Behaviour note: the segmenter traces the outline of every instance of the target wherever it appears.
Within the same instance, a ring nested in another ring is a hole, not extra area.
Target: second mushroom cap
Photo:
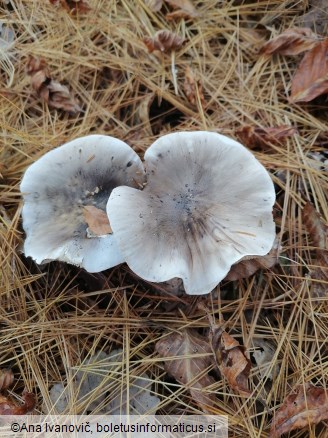
[[[149,281],[160,282],[177,277],[182,279],[187,293],[195,295],[209,293],[227,274],[231,266],[245,256],[267,254],[273,245],[275,234],[275,226],[272,214],[272,208],[275,201],[274,186],[268,173],[258,160],[241,144],[220,134],[199,131],[173,133],[161,137],[146,151],[145,160],[147,175],[147,184],[143,191],[137,190],[130,187],[117,187],[112,191],[107,206],[107,211],[119,247],[123,256],[130,267],[137,275]]]

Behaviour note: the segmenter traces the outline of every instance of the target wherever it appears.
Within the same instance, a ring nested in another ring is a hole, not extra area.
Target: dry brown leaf
[[[13,383],[14,379],[14,375],[11,369],[0,369],[0,391],[9,388]]]
[[[291,126],[285,125],[274,127],[266,127],[266,128],[254,126],[245,126],[236,130],[236,133],[243,144],[251,149],[256,148],[268,148],[270,143],[276,144],[288,137],[290,137],[298,133],[297,128]]]
[[[91,236],[100,236],[108,234],[112,234],[112,230],[106,212],[91,205],[83,206],[83,213],[85,221],[88,226],[88,230]]]
[[[325,253],[328,247],[328,226],[324,222],[320,215],[315,208],[311,202],[307,202],[303,208],[302,213],[302,218],[305,226],[312,239],[313,242],[319,252],[317,256],[322,257],[322,251]]]
[[[305,54],[294,75],[292,80],[290,102],[294,103],[305,102],[309,102],[319,96],[328,92],[328,38],[323,41],[318,43],[309,51]]]
[[[314,245],[316,246],[316,250],[317,260],[313,262],[317,265],[314,269],[310,270],[310,277],[314,280],[312,292],[314,297],[326,297],[328,293],[328,285],[326,284],[328,281],[328,227],[323,220],[311,202],[307,202],[302,211],[302,218],[307,231],[310,235]]]
[[[320,422],[328,419],[328,391],[321,387],[317,387],[308,383],[304,387],[301,385],[296,388],[295,392],[287,396],[282,405],[276,413],[270,431],[270,438],[278,438],[283,434],[296,429],[301,429],[310,425],[318,424]]]
[[[166,15],[166,19],[170,21],[171,20],[175,20],[183,18],[186,19],[191,19],[197,17],[199,14],[190,0],[164,0],[176,10]]]
[[[159,12],[163,5],[163,1],[164,1],[174,8],[176,10],[166,15],[166,19],[170,20],[174,20],[182,18],[188,19],[197,17],[198,14],[194,6],[190,0],[147,0],[146,1],[147,6],[154,12]]]
[[[22,396],[24,403],[23,405],[19,405],[7,397],[0,394],[0,415],[24,415],[34,409],[36,403],[35,394],[24,391]]]
[[[185,71],[185,78],[183,86],[184,87],[184,91],[187,97],[189,102],[194,105],[196,105],[199,100],[203,109],[205,106],[205,101],[202,89],[202,85],[200,79],[196,79],[193,71],[188,65]]]
[[[171,6],[177,11],[179,11],[183,12],[188,15],[189,18],[194,18],[198,16],[199,15],[196,9],[191,0],[165,0],[166,4],[167,3]]]
[[[186,329],[178,333],[173,333],[157,342],[155,349],[165,361],[164,366],[166,371],[180,383],[187,386],[193,399],[202,406],[213,406],[215,398],[214,394],[206,393],[203,389],[214,383],[214,379],[207,374],[206,370],[211,364],[213,360],[212,351],[208,342],[194,330],[190,329]]]
[[[163,0],[146,0],[146,3],[149,8],[154,12],[159,12],[162,7],[163,3]]]
[[[251,367],[251,363],[249,359],[247,359],[244,353],[245,348],[239,344],[237,340],[236,340],[222,329],[212,325],[211,334],[211,341],[213,349],[216,355],[216,362],[222,376],[226,378],[230,387],[240,395],[247,398],[250,394],[248,388],[248,377]]]
[[[38,96],[48,104],[50,108],[60,109],[68,112],[72,114],[76,114],[81,111],[81,109],[76,99],[72,97],[67,87],[52,79],[47,64],[44,59],[30,57],[27,66],[27,72],[31,77],[31,83],[32,87],[36,92]]]
[[[91,9],[89,5],[83,0],[50,0],[50,4],[51,3],[55,5],[60,5],[67,10],[70,14],[75,15],[83,14],[89,12]]]
[[[147,37],[143,40],[148,49],[149,53],[151,53],[155,50],[159,50],[162,52],[169,52],[176,49],[180,48],[184,42],[184,38],[183,38],[172,32],[168,30],[161,30],[156,32],[153,38]]]
[[[228,274],[225,278],[225,280],[230,281],[234,281],[239,279],[246,278],[252,275],[257,271],[261,269],[269,269],[277,264],[279,255],[281,250],[277,236],[271,250],[267,255],[251,258],[246,257],[237,263],[232,266]]]
[[[269,41],[263,45],[260,51],[261,54],[270,55],[277,53],[284,55],[297,55],[314,47],[314,46],[318,41],[318,36],[314,33],[308,28],[292,28],[283,32],[283,33]]]

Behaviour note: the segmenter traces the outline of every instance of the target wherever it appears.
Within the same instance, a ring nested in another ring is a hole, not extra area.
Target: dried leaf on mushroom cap
[[[265,255],[271,250],[275,236],[275,226],[271,210],[275,200],[274,186],[268,173],[251,152],[234,140],[216,133],[199,131],[174,133],[163,136],[146,150],[145,161],[148,179],[147,184],[142,192],[128,187],[119,187],[113,190],[107,205],[107,210],[118,245],[127,263],[136,274],[149,281],[158,282],[165,281],[175,277],[182,278],[187,294],[208,294],[227,274],[231,266],[243,257],[249,255]]]
[[[112,190],[119,185],[139,187],[144,179],[144,170],[140,158],[127,144],[115,138],[102,135],[92,135],[73,140],[47,153],[29,167],[25,173],[20,188],[24,198],[24,204],[22,212],[23,226],[26,233],[24,252],[26,256],[30,256],[38,263],[59,260],[83,267],[90,272],[98,272],[124,262],[112,233],[100,236],[95,233],[87,233],[91,220],[86,221],[85,208],[91,206],[88,211],[106,210],[107,201]]]

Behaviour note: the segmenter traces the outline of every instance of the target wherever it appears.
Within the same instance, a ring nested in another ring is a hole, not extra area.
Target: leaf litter
[[[296,71],[292,79],[291,88],[290,102],[294,103],[309,102],[321,95],[328,93],[328,38],[323,41],[319,42],[310,50],[305,54]]]
[[[225,331],[218,327],[215,326],[211,328],[211,343],[213,351],[215,352],[216,362],[222,376],[227,379],[229,386],[242,397],[249,397],[251,393],[248,387],[248,378],[251,367],[251,362],[245,355],[245,348],[239,344],[237,340]]]
[[[195,18],[178,18],[170,21],[165,17],[175,9],[166,2],[155,14],[145,3],[117,2],[88,2],[93,12],[76,14],[59,5],[33,1],[20,1],[19,8],[4,2],[0,4],[3,25],[13,27],[15,36],[10,54],[11,69],[2,61],[1,120],[3,136],[0,146],[1,179],[0,196],[0,213],[1,368],[11,368],[19,378],[7,398],[17,401],[26,386],[39,395],[36,407],[39,411],[44,403],[52,409],[49,391],[54,382],[66,385],[70,394],[75,391],[70,370],[82,370],[81,357],[91,357],[97,351],[110,351],[121,348],[124,353],[106,386],[108,393],[122,395],[128,376],[134,381],[146,374],[154,395],[160,399],[161,413],[203,413],[203,405],[192,398],[188,386],[169,376],[163,366],[163,357],[155,351],[155,345],[165,334],[179,332],[186,327],[195,331],[209,344],[207,314],[196,305],[202,300],[221,328],[246,348],[245,357],[252,357],[255,339],[262,338],[269,342],[275,357],[280,370],[273,380],[262,376],[266,366],[254,364],[245,384],[252,396],[242,397],[219,372],[211,352],[212,362],[204,371],[214,381],[196,392],[209,395],[210,411],[229,416],[229,433],[237,437],[269,435],[272,418],[292,389],[309,380],[318,387],[327,388],[327,295],[314,296],[314,284],[327,285],[326,279],[314,279],[312,272],[318,267],[324,268],[315,241],[306,228],[302,211],[307,201],[312,203],[326,225],[328,217],[327,201],[328,181],[323,158],[327,148],[327,129],[324,94],[310,101],[291,105],[285,97],[291,95],[291,80],[302,60],[313,48],[297,55],[262,56],[258,50],[272,33],[295,28],[319,2],[300,2],[285,9],[280,1],[221,1],[219,9],[216,2],[192,2],[198,14]],[[270,138],[252,151],[271,174],[277,191],[274,214],[283,249],[277,264],[267,270],[261,268],[249,276],[221,283],[210,295],[202,298],[160,293],[160,288],[136,278],[125,264],[111,270],[92,275],[59,262],[39,267],[20,253],[23,240],[20,218],[21,201],[18,188],[23,171],[41,154],[74,138],[92,133],[108,134],[128,142],[141,157],[159,135],[177,130],[211,130],[238,139],[237,130],[244,126],[271,128],[288,127],[297,128],[298,132],[275,140]],[[31,77],[26,74],[26,59],[30,56],[46,60],[48,72],[40,86],[45,88],[48,78],[66,86],[71,96],[83,110],[72,114],[64,109],[47,111],[47,103],[30,84]],[[164,29],[185,39],[182,47],[149,54],[142,39]],[[185,72],[188,65],[194,71],[196,84],[202,85],[207,105],[192,104],[184,90]],[[326,438],[325,422],[291,430],[290,436]],[[320,43],[324,40],[323,21],[311,20],[311,30],[317,34]],[[146,96],[157,96],[153,103],[140,106]],[[85,406],[96,400],[99,394],[91,392]]]
[[[247,146],[251,149],[258,148],[262,148],[266,149],[270,147],[270,144],[275,144],[280,143],[287,138],[299,133],[296,127],[285,125],[280,125],[282,126],[272,127],[246,126],[237,129],[236,133],[243,144]]]
[[[314,267],[310,271],[310,275],[313,280],[313,297],[328,297],[328,227],[318,213],[312,203],[307,202],[303,208],[302,215],[304,224],[315,246],[316,258],[313,262]]]
[[[32,87],[38,96],[48,104],[50,108],[60,109],[72,114],[76,114],[82,111],[82,110],[78,103],[77,99],[73,97],[67,87],[52,79],[49,69],[45,60],[38,58],[30,57],[27,64],[27,72],[31,79],[31,83]]]
[[[206,388],[210,386],[214,383],[214,379],[206,373],[212,363],[212,352],[209,343],[194,330],[189,329],[185,329],[178,333],[173,333],[158,341],[155,348],[161,357],[165,358],[164,366],[166,371],[180,383],[187,387],[193,399],[206,410],[208,408],[214,405],[215,395],[210,392],[205,392]]]
[[[11,369],[0,369],[0,415],[10,415],[14,416],[19,415],[24,415],[29,412],[33,410],[36,404],[36,397],[34,393],[29,392],[24,389],[22,396],[23,404],[19,403],[8,395],[1,394],[6,390],[13,385],[14,379],[14,375]]]
[[[282,249],[282,248],[279,242],[279,237],[276,237],[275,241],[272,248],[268,254],[264,256],[256,257],[248,256],[244,258],[232,266],[229,272],[225,278],[225,280],[230,281],[235,281],[244,278],[248,278],[256,272],[261,269],[269,269],[275,266],[278,262],[279,255]]]
[[[56,6],[60,6],[67,10],[70,14],[75,15],[83,14],[87,13],[91,11],[91,9],[87,2],[83,0],[50,0],[50,3]]]
[[[188,65],[185,71],[185,79],[183,85],[184,91],[189,101],[193,105],[197,105],[199,101],[201,107],[204,109],[206,105],[201,80],[196,78],[195,72]]]
[[[161,30],[157,32],[153,37],[145,37],[143,40],[147,48],[149,53],[157,50],[163,52],[170,52],[181,47],[184,41],[184,38],[168,30]]]
[[[305,386],[300,385],[286,397],[282,405],[275,414],[270,433],[270,438],[278,438],[282,435],[297,429],[301,429],[306,427],[309,425],[314,425],[320,422],[328,419],[328,392],[325,388],[312,385],[311,383],[306,383]]]
[[[146,4],[149,6],[152,11],[156,12],[160,11],[164,3],[170,5],[174,9],[173,12],[168,13],[165,17],[168,21],[182,19],[182,18],[187,19],[192,19],[198,16],[198,13],[194,5],[191,0],[146,0]]]
[[[276,37],[269,41],[265,43],[262,47],[260,51],[261,54],[272,55],[277,53],[283,55],[297,55],[314,47],[319,39],[317,35],[308,28],[292,28],[286,30]]]

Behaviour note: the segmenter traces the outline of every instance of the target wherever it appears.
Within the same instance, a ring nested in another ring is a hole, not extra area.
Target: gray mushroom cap
[[[92,206],[104,211],[111,191],[120,184],[135,187],[141,186],[144,179],[144,169],[141,161],[137,154],[125,143],[115,138],[102,135],[91,135],[76,139],[57,148],[47,153],[29,167],[24,174],[20,187],[24,200],[24,204],[22,212],[23,226],[26,233],[24,248],[25,255],[31,257],[38,263],[44,263],[53,260],[64,261],[84,268],[90,272],[98,272],[116,265],[124,261],[116,242],[113,234],[89,238],[87,231],[88,227],[83,212],[83,207]]]
[[[177,277],[182,279],[187,293],[196,295],[209,293],[227,274],[231,266],[245,256],[267,254],[273,245],[275,234],[275,226],[272,214],[272,208],[275,201],[275,193],[272,181],[267,171],[253,155],[241,144],[225,136],[210,132],[182,132],[165,135],[153,143],[146,152],[145,159],[148,181],[143,191],[127,187],[117,187],[112,191],[107,206],[107,212],[119,247],[127,263],[136,274],[149,281],[160,282]]]

